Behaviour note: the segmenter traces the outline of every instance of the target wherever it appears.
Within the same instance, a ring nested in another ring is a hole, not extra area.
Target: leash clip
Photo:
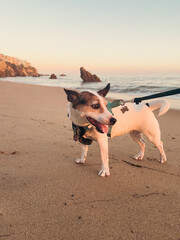
[[[121,105],[123,106],[127,103],[134,103],[134,99],[125,101],[126,100],[120,99]]]

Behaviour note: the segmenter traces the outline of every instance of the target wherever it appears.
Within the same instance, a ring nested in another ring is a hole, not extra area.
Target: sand
[[[132,156],[138,152],[139,147],[126,135],[109,140],[110,163],[111,177],[102,178],[97,176],[101,163],[99,150],[97,144],[93,143],[89,150],[88,159],[86,165],[78,165],[73,162],[80,154],[80,144],[73,141],[72,136],[71,123],[67,117],[67,105],[65,93],[61,88],[53,87],[46,87],[4,82],[0,82],[0,195],[0,239],[15,240],[63,240],[113,239],[127,239],[164,240],[168,239],[175,240],[180,239],[180,131],[179,123],[180,111],[171,110],[159,119],[165,151],[169,160],[165,165],[158,162],[159,154],[156,148],[148,141],[144,161],[133,161]]]

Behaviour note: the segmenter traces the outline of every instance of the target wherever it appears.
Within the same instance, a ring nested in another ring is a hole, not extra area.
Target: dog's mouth
[[[97,131],[101,133],[107,133],[108,131],[108,126],[104,124],[102,124],[94,119],[90,117],[87,117],[87,120],[94,126],[95,126]]]

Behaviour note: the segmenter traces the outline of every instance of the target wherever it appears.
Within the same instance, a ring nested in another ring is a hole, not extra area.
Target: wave
[[[180,74],[175,75],[145,75],[144,76],[138,75],[128,75],[110,76],[100,77],[102,80],[102,82],[94,83],[83,83],[79,76],[74,76],[60,77],[54,80],[44,76],[38,78],[26,77],[5,78],[1,78],[0,80],[5,81],[17,82],[22,83],[40,85],[48,86],[52,86],[66,88],[78,89],[82,91],[87,89],[96,91],[105,87],[107,83],[111,83],[111,87],[110,92],[115,93],[129,94],[135,96],[143,96],[170,90],[177,88],[179,88],[180,84]],[[180,99],[180,94],[171,97],[174,98]]]
[[[143,92],[141,93],[148,92],[154,92],[152,93],[158,92],[171,90],[174,88],[170,87],[155,86],[151,86],[141,85],[136,87],[130,86],[128,86],[120,89],[120,88],[113,87],[112,86],[111,91],[115,92],[126,93],[130,92],[131,93],[136,93]]]

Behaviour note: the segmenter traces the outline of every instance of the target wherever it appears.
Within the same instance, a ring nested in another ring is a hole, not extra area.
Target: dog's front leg
[[[88,145],[81,144],[82,146],[82,150],[81,157],[75,160],[76,163],[81,164],[85,163],[86,157],[87,159]]]
[[[101,156],[102,163],[102,167],[101,170],[100,170],[98,175],[104,177],[104,176],[108,176],[110,175],[109,168],[109,164],[108,147],[108,138],[106,134],[102,134],[104,135],[100,135],[102,136],[97,140],[99,145]]]

